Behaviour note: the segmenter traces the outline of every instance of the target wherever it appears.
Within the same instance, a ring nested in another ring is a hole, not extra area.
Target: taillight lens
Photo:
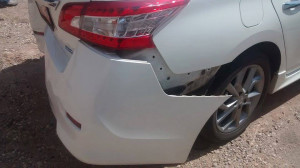
[[[77,3],[69,3],[64,6],[60,15],[59,26],[66,31],[78,37],[83,40],[102,46],[117,49],[137,49],[154,47],[152,40],[152,33],[157,27],[166,21],[179,9],[188,3],[188,0],[135,0],[131,1],[107,1],[99,2]]]

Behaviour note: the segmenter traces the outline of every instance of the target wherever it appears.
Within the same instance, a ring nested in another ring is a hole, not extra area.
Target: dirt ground
[[[29,23],[26,0],[20,0],[19,6],[13,7],[0,7],[0,70],[0,112],[0,167],[91,167],[74,158],[61,143],[56,134],[55,127],[55,119],[50,109],[44,82],[44,60],[43,55],[37,48]],[[145,167],[300,167],[300,81],[281,91],[269,97],[264,105],[262,115],[255,121],[250,126],[242,136],[224,145],[220,146],[213,145],[203,142],[201,146],[203,149],[199,150],[193,149],[186,163],[179,165],[170,165],[144,166]]]

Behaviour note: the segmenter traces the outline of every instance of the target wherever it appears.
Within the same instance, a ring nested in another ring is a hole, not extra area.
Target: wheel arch
[[[245,60],[249,60],[253,54],[259,52],[261,56],[265,59],[268,59],[270,67],[270,72],[269,72],[271,75],[269,80],[267,81],[271,82],[272,77],[274,77],[279,70],[280,69],[281,61],[281,55],[279,47],[275,44],[271,42],[262,42],[254,45],[250,47],[243,52],[232,61],[232,62],[222,65],[219,71],[206,92],[208,96],[209,95],[214,95],[213,93],[208,90],[210,90],[214,87],[213,83],[218,83],[218,77],[222,76],[226,76],[226,72],[231,71],[235,69],[234,65],[233,67],[232,65],[240,61],[245,62]],[[194,145],[198,146],[195,144],[204,137],[209,134],[209,127],[208,123],[210,123],[212,119],[212,115],[211,117],[206,123],[202,130],[200,132],[196,141]],[[267,89],[266,92],[268,92]]]
[[[243,52],[238,56],[231,62],[230,61],[229,65],[235,63],[246,56],[249,56],[246,53],[253,51],[258,51],[262,53],[267,56],[268,60],[270,64],[271,72],[271,80],[277,74],[280,68],[282,61],[282,57],[281,52],[279,48],[275,43],[267,41],[263,42],[261,42],[254,45],[250,47]],[[224,66],[228,66],[228,64],[224,64],[226,65],[222,65],[222,67]]]

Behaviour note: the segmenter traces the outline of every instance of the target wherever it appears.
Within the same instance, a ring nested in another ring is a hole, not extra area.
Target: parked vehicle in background
[[[70,152],[81,161],[91,164],[111,165],[120,164],[147,164],[180,163],[185,161],[196,139],[199,135],[217,143],[229,141],[239,136],[259,113],[265,97],[267,93],[273,93],[300,79],[300,61],[300,1],[272,0],[231,0],[227,1],[179,0],[113,0],[109,1],[97,0],[52,0],[29,0],[29,10],[32,27],[41,51],[45,52],[46,84],[52,108],[57,120],[57,132],[59,137]]]
[[[1,4],[14,6],[18,4],[18,0],[0,0],[0,2]]]

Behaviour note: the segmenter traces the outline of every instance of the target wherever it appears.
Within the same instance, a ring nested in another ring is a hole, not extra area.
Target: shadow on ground
[[[7,3],[5,2],[0,2],[0,9],[3,8],[12,7],[12,5],[7,5]]]
[[[0,160],[0,167],[102,167],[100,166],[89,166],[75,159],[65,148],[57,137],[55,129],[55,119],[50,109],[46,90],[44,82],[44,59],[28,60],[21,64],[4,69],[0,73]],[[264,105],[264,109],[262,115],[266,114],[300,93],[300,81],[269,97]],[[201,144],[196,147],[199,149],[193,149],[188,160],[193,160],[205,155],[211,151],[218,148],[219,146],[211,144],[199,138]],[[157,165],[155,166],[142,166],[145,167],[165,167]],[[139,166],[124,166],[127,167],[141,167]]]

